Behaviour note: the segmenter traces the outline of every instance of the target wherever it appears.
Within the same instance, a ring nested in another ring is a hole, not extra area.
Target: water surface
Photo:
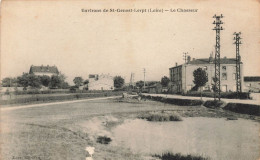
[[[259,140],[258,136],[259,130],[259,124],[253,121],[241,119],[233,121],[228,121],[223,118],[207,118],[197,117],[195,118],[185,118],[180,122],[150,122],[138,119],[134,120],[128,120],[123,124],[114,129],[113,132],[115,138],[113,143],[125,145],[135,152],[149,154],[161,153],[166,151],[170,151],[174,153],[190,154],[196,154],[208,156],[212,159],[220,160],[254,160],[258,159],[259,149]]]

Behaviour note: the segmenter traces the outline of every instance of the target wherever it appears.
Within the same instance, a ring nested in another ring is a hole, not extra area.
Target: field
[[[164,122],[148,122],[157,124],[168,123],[172,123],[181,125],[188,117],[213,117],[225,122],[227,118],[232,117],[242,119],[248,123],[254,125],[259,123],[259,117],[239,114],[227,111],[210,109],[200,106],[180,106],[151,101],[138,101],[134,99],[125,100],[119,99],[111,99],[107,100],[101,100],[62,104],[58,104],[28,108],[24,108],[12,110],[2,110],[1,117],[1,144],[2,156],[4,160],[15,159],[40,159],[61,160],[68,159],[85,160],[85,156],[89,156],[85,149],[87,146],[95,147],[95,152],[92,158],[96,160],[107,159],[131,159],[135,160],[142,159],[159,159],[153,155],[158,154],[156,148],[152,154],[152,146],[150,151],[137,152],[132,146],[133,141],[128,142],[125,138],[119,136],[128,133],[119,129],[130,122],[138,120],[143,122],[136,124],[136,128],[143,126],[138,126],[138,124],[149,123],[139,117],[144,117],[147,113],[156,114],[176,114],[183,117],[184,121]],[[245,148],[248,156],[255,156],[250,154],[255,150],[260,146],[254,146],[250,148],[241,140],[234,139],[234,142],[238,141],[238,145],[242,145],[242,149]],[[111,138],[111,142],[106,143],[107,139],[103,137]],[[135,128],[126,127],[133,132]],[[187,146],[184,142],[180,148]],[[232,123],[240,123],[240,121],[232,121]],[[164,130],[160,130],[161,134],[164,135]],[[154,140],[150,138],[151,144],[157,144],[151,142]],[[153,132],[152,127],[149,133]],[[222,137],[215,137],[217,140]],[[165,131],[167,134],[172,132]],[[245,132],[240,129],[239,132]],[[134,140],[134,137],[128,137]],[[137,146],[142,147],[142,145]]]

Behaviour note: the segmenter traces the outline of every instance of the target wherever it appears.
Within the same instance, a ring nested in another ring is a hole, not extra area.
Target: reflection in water
[[[113,130],[115,144],[120,144],[128,146],[135,152],[146,153],[150,154],[161,153],[166,151],[170,151],[174,153],[191,154],[196,154],[208,156],[212,159],[221,160],[227,159],[228,160],[248,159],[253,160],[258,158],[259,148],[259,142],[258,135],[259,123],[249,120],[240,119],[235,121],[228,121],[222,118],[206,118],[198,117],[196,118],[186,118],[180,122],[150,122],[138,119],[127,121]]]

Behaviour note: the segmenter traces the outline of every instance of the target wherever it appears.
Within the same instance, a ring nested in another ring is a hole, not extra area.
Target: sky
[[[143,80],[143,69],[146,68],[146,80],[160,80],[162,76],[169,76],[169,68],[175,66],[175,62],[179,64],[183,63],[183,52],[188,52],[192,58],[208,58],[210,54],[215,51],[214,47],[215,43],[215,31],[212,30],[214,26],[212,23],[214,14],[223,14],[223,31],[221,31],[221,57],[235,58],[235,46],[233,43],[234,32],[241,32],[242,42],[240,53],[244,65],[243,70],[244,76],[260,76],[260,0],[229,0],[228,2],[224,0],[192,0],[186,1],[168,0],[164,1],[150,0],[133,1],[129,0],[121,1],[117,0],[107,1],[93,1],[89,0],[81,1],[75,1],[59,0],[53,1],[7,0],[1,2],[1,79],[8,77],[15,77],[20,75],[24,72],[29,72],[30,65],[56,65],[60,71],[67,76],[67,80],[71,85],[74,77],[80,76],[87,80],[89,74],[109,74],[113,76],[119,75],[125,78],[126,82],[129,82],[131,73],[135,73],[135,80]],[[133,8],[140,9],[176,9],[180,8],[185,9],[198,9],[198,12],[130,13],[106,13],[82,12],[81,9],[129,9]]]

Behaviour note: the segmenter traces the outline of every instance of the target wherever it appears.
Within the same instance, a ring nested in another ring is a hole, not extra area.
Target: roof
[[[43,66],[33,66],[33,64],[30,68],[29,74],[30,73],[34,73],[38,72],[43,73],[52,73],[59,74],[59,72],[56,66],[48,66],[50,65],[45,66],[41,65]]]
[[[211,56],[210,58],[206,58],[194,59],[190,60],[187,64],[196,64],[194,65],[199,64],[214,64],[215,61],[214,60]],[[227,58],[225,57],[220,59],[220,64],[236,64],[236,58]],[[172,67],[169,69],[180,67],[183,65],[177,65],[179,66]],[[241,63],[242,65],[242,62]]]
[[[249,76],[251,77],[247,76],[247,78],[245,75],[244,80],[244,81],[251,82],[256,81],[260,81],[260,76]]]
[[[209,58],[204,58],[200,59],[194,59],[187,63],[190,64],[208,64],[210,63]],[[220,61],[221,64],[236,64],[236,59],[234,58],[221,58]],[[212,59],[211,63],[214,63],[214,60]]]

